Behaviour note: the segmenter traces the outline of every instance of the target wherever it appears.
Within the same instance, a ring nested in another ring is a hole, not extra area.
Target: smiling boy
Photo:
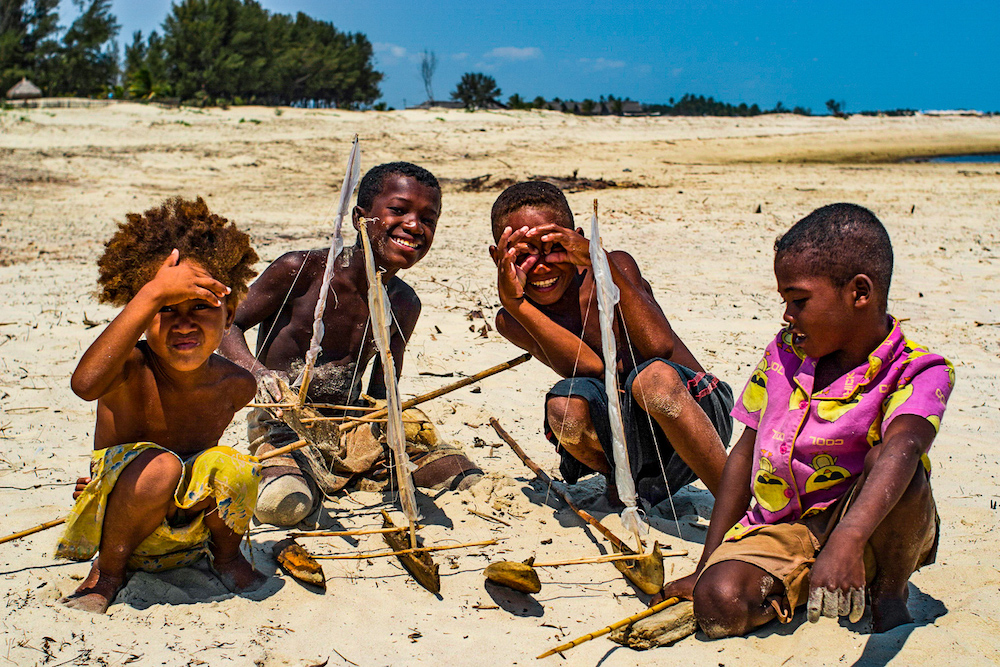
[[[209,210],[202,199],[187,201],[177,198],[142,214],[129,214],[99,260],[101,301],[125,306],[83,355],[71,379],[72,390],[83,399],[98,401],[91,477],[78,481],[76,500],[56,555],[84,561],[99,553],[90,573],[72,595],[60,601],[67,606],[102,614],[124,584],[127,570],[155,571],[191,564],[209,552],[215,572],[229,589],[237,593],[259,587],[265,579],[242,556],[239,548],[253,511],[259,470],[255,461],[217,443],[233,417],[254,396],[255,382],[248,372],[214,353],[231,321],[257,258],[246,235]]]
[[[421,304],[416,292],[395,274],[416,264],[431,248],[441,210],[441,190],[435,177],[425,169],[407,162],[394,162],[373,167],[361,181],[352,220],[355,227],[366,224],[378,268],[382,269],[393,317],[390,345],[398,377],[401,370],[405,349],[420,314]],[[324,274],[327,250],[287,252],[264,270],[237,311],[233,327],[221,346],[222,353],[254,374],[264,400],[282,401],[277,378],[289,382],[298,375],[311,339],[314,311]],[[384,399],[386,390],[369,323],[365,262],[359,241],[340,255],[331,279],[330,299],[324,314],[325,334],[308,393],[311,402],[332,405],[354,404],[361,394],[362,370],[375,357],[366,394]],[[312,447],[269,460],[264,465],[256,515],[261,522],[284,526],[295,525],[318,507],[324,493],[333,493],[384,458],[381,447],[352,451],[353,439],[344,438],[348,454],[335,456]],[[443,450],[416,462],[424,469],[413,477],[422,486],[469,484],[463,479],[480,471],[456,450]],[[299,439],[280,419],[281,411],[257,409],[249,416],[250,449],[259,455]],[[243,333],[260,324],[255,356],[250,350]]]
[[[835,204],[818,209],[800,221],[775,243],[774,268],[787,326],[768,346],[732,414],[747,427],[729,455],[699,565],[694,574],[669,584],[660,595],[692,598],[699,625],[711,638],[743,634],[775,618],[789,623],[796,607],[807,600],[808,618],[848,616],[853,623],[861,619],[869,597],[874,631],[881,632],[912,621],[906,606],[908,579],[915,570],[934,561],[938,536],[937,514],[929,483],[930,464],[927,454],[940,424],[955,378],[947,360],[904,338],[899,321],[886,313],[894,257],[887,232],[873,213],[855,204]]]
[[[732,393],[728,385],[706,372],[671,327],[631,255],[621,251],[608,252],[612,278],[622,294],[614,321],[618,352],[614,360],[602,359],[601,337],[588,240],[573,225],[573,216],[563,192],[550,183],[531,181],[513,185],[501,194],[492,208],[492,231],[497,244],[489,249],[498,270],[498,291],[503,308],[495,318],[498,332],[564,377],[548,392],[545,405],[545,434],[561,452],[561,473],[569,484],[586,474],[599,471],[613,480],[610,426],[603,377],[605,363],[614,363],[624,390],[622,405],[631,470],[640,497],[654,505],[699,477],[713,494],[717,492],[731,430]]]

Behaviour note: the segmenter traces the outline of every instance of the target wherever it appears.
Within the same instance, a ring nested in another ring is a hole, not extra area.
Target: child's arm
[[[305,272],[304,264],[308,258],[308,253],[290,252],[277,259],[267,267],[249,289],[246,297],[237,308],[233,323],[223,339],[219,350],[222,355],[251,372],[276,402],[281,400],[281,392],[272,377],[278,372],[271,371],[258,361],[246,342],[245,332],[263,321],[271,321],[288,298],[299,296],[291,294],[292,287],[298,287],[302,290],[308,288],[310,281],[307,276],[299,275]]]
[[[577,376],[600,377],[604,369],[602,360],[579,336],[554,322],[523,296],[527,271],[537,258],[529,256],[522,266],[517,264],[518,244],[525,236],[524,229],[515,231],[508,227],[499,240],[497,246],[491,248],[491,254],[498,268],[498,290],[503,310],[497,315],[496,326],[499,333],[516,345],[520,347],[564,377]]]
[[[921,456],[929,450],[936,433],[931,423],[922,416],[904,414],[894,418],[887,428],[883,442],[877,446],[882,450],[875,463],[866,474],[858,496],[837,526],[817,557],[810,579],[809,620],[817,621],[823,607],[823,595],[833,595],[842,616],[850,612],[852,597],[861,604],[855,615],[859,615],[863,611],[864,591],[866,581],[863,559],[865,544],[903,495],[921,464]]]
[[[670,358],[673,352],[674,338],[669,322],[653,296],[651,287],[643,278],[636,262],[627,252],[613,251],[608,253],[611,276],[620,293],[619,307],[631,342],[644,358]],[[581,266],[590,266],[590,241],[581,234],[582,230],[575,231],[555,225],[542,225],[529,231],[531,236],[538,236],[543,245],[554,247],[546,257],[546,261],[557,262],[562,261]]]
[[[218,307],[222,305],[221,299],[231,291],[199,266],[189,262],[179,263],[179,251],[175,249],[163,263],[152,280],[147,282],[85,352],[72,376],[71,387],[78,396],[88,401],[100,398],[116,387],[125,379],[127,362],[135,349],[135,345],[161,309],[190,299],[202,299]]]
[[[667,584],[654,602],[674,596],[691,599],[695,583],[710,556],[723,541],[726,534],[744,515],[750,506],[752,497],[750,481],[757,430],[746,427],[740,438],[730,451],[724,468],[718,494],[713,508],[701,558],[695,570],[692,574]]]

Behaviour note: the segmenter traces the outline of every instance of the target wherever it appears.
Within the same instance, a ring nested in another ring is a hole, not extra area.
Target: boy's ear
[[[229,295],[226,299],[226,305],[227,315],[225,327],[228,330],[232,325],[234,321],[237,305],[235,300]]]
[[[582,236],[584,236],[584,231],[582,227],[577,227],[575,231],[576,231],[576,233]]]
[[[360,221],[362,217],[367,217],[366,212],[361,207],[356,205],[353,209],[352,214],[352,224],[356,230],[360,230]]]
[[[491,257],[494,262],[494,264],[498,266],[500,260],[498,247],[495,245],[489,245],[489,253]]]
[[[867,306],[873,302],[874,298],[874,284],[870,277],[864,274],[858,274],[851,280],[850,285],[853,295],[854,306],[859,308]]]

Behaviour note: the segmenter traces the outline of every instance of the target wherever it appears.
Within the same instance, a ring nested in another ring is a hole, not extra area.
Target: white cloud
[[[514,61],[522,61],[542,58],[542,53],[540,49],[536,47],[497,47],[486,53],[483,57]]]
[[[619,60],[610,60],[600,57],[595,59],[587,58],[581,58],[577,61],[582,65],[588,67],[593,71],[603,71],[615,69],[620,69],[624,68],[626,64],[625,61]]]
[[[453,60],[457,61],[461,61],[465,60],[468,56],[468,53],[464,52],[459,52],[461,53],[457,53],[450,56]]]

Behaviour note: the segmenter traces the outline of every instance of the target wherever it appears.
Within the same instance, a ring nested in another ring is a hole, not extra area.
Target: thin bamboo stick
[[[532,461],[514,439],[502,428],[497,420],[491,417],[490,424],[501,438],[507,443],[518,457],[536,476],[540,480],[550,488],[584,521],[595,529],[622,551],[630,548],[618,537],[589,513],[577,507],[570,496],[555,487],[551,478],[539,467]]]
[[[306,537],[340,537],[375,534],[384,534],[408,531],[408,527],[400,526],[399,527],[363,529],[340,531],[324,531],[302,532],[293,532],[289,533],[289,537],[295,538]]]
[[[367,412],[373,412],[379,409],[371,406],[356,406],[325,403],[310,403],[305,404],[309,407],[325,409],[344,410]],[[247,407],[270,408],[274,408],[289,409],[295,407],[299,407],[296,403],[284,402],[254,402],[247,404]]]
[[[28,529],[0,538],[0,544],[22,538],[48,529],[62,524],[66,521],[66,517],[51,521],[50,521]]]
[[[401,402],[401,409],[405,410],[479,381],[493,375],[521,364],[532,358],[528,352],[508,361],[452,383],[405,401]],[[387,413],[387,409],[383,408],[368,415],[369,418],[384,417]]]
[[[532,567],[554,567],[612,562],[621,561],[635,561],[642,555],[615,553],[594,557],[588,557],[559,561],[540,563],[532,563]],[[688,555],[688,550],[663,553],[662,556],[667,557],[685,556]]]
[[[344,559],[360,559],[384,557],[396,556],[411,553],[418,553],[493,545],[498,544],[496,539],[461,544],[425,547],[420,547],[388,552],[376,552],[352,554],[314,555],[315,559],[341,560]],[[403,527],[404,530],[409,530],[409,527]]]
[[[536,659],[541,659],[568,650],[586,642],[609,633],[619,628],[631,624],[648,617],[662,610],[679,602],[680,598],[676,597],[672,597],[657,604],[641,612],[627,618],[623,619],[601,629],[578,638],[568,643],[561,645],[538,656]]]

